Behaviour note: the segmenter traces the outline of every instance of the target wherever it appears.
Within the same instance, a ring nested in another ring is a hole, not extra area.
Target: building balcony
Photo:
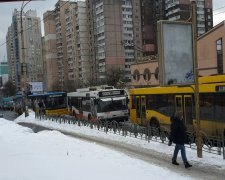
[[[98,59],[101,60],[105,59],[105,55],[100,55],[102,56],[97,56]]]
[[[205,18],[203,17],[197,17],[197,21],[201,21],[204,22],[205,20]]]
[[[123,7],[121,8],[130,8],[131,10],[132,6],[131,4],[126,4],[121,6]]]
[[[197,24],[197,27],[200,28],[205,28],[205,24]]]

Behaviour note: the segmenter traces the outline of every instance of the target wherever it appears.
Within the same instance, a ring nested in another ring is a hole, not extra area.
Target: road
[[[3,117],[8,120],[13,121],[15,120],[13,119],[15,119],[19,116],[13,111],[6,111],[0,110],[0,114],[3,114]]]

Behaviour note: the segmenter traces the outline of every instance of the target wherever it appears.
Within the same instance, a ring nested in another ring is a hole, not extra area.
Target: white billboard
[[[29,82],[29,87],[30,85],[29,89],[30,87],[30,92],[33,92],[31,93],[36,92],[43,92],[43,82]]]
[[[158,21],[158,41],[159,63],[160,85],[165,86],[171,85],[188,84],[194,84],[194,68],[193,41],[192,28],[192,24],[188,22],[184,22]]]

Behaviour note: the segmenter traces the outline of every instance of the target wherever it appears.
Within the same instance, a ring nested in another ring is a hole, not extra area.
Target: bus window
[[[225,110],[225,93],[218,93],[220,94],[216,94],[215,97],[215,106],[214,104],[215,108],[215,119],[216,121],[225,122],[224,116]]]
[[[165,115],[167,115],[168,111],[168,101],[167,94],[162,94],[164,95],[157,95],[157,103],[158,101],[157,105],[158,103],[157,111]]]
[[[171,116],[174,114],[175,108],[174,110],[175,104],[174,99],[174,95],[170,95],[169,93],[168,98],[168,106],[167,104],[168,110],[167,109],[168,114],[166,115]]]
[[[164,94],[166,95],[148,95],[146,101],[147,102],[146,105],[147,107],[145,108],[152,110],[158,111],[160,113],[165,115],[169,115],[170,117],[170,112],[172,107],[170,107],[171,104],[175,104],[170,102],[169,103],[168,96],[169,95]]]
[[[150,110],[150,108],[151,110],[154,103],[153,99],[153,95],[147,95],[146,102],[146,108]]]
[[[213,94],[202,94],[200,100],[201,98],[200,103],[200,118],[202,119],[209,120],[213,120],[214,116],[214,101]]]
[[[192,96],[190,95],[185,95],[184,98],[184,117],[187,125],[191,125],[192,124],[193,116],[193,111]]]
[[[112,109],[116,111],[117,110],[126,110],[128,108],[127,105],[127,101],[126,97],[116,97],[111,99],[113,100],[112,103]]]
[[[141,112],[140,107],[141,107],[140,104],[140,97],[136,97],[136,117],[139,118],[140,118],[140,110]]]
[[[84,99],[82,102],[82,107],[83,111],[88,111],[86,112],[90,111],[91,106],[90,102],[90,98],[88,99]]]
[[[176,96],[175,99],[176,112],[181,111],[183,112],[182,105],[182,96]]]
[[[141,116],[142,118],[146,118],[146,98],[147,97],[143,96],[141,98]],[[142,122],[142,124],[143,124],[143,123]]]

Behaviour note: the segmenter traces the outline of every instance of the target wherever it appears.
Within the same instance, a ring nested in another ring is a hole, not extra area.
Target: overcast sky
[[[5,41],[6,43],[6,36],[7,30],[10,25],[12,21],[12,13],[16,7],[18,11],[19,10],[21,9],[22,2],[11,2],[7,3],[0,3],[0,61],[6,61],[7,57],[6,50]],[[24,9],[25,13],[28,9],[37,10],[38,17],[40,17],[42,21],[43,17],[43,13],[47,11],[48,10],[53,10],[55,5],[58,0],[41,0],[37,1],[31,1]],[[219,23],[224,20],[225,20],[225,1],[223,0],[213,0],[214,18],[213,16],[214,24],[215,25]]]

